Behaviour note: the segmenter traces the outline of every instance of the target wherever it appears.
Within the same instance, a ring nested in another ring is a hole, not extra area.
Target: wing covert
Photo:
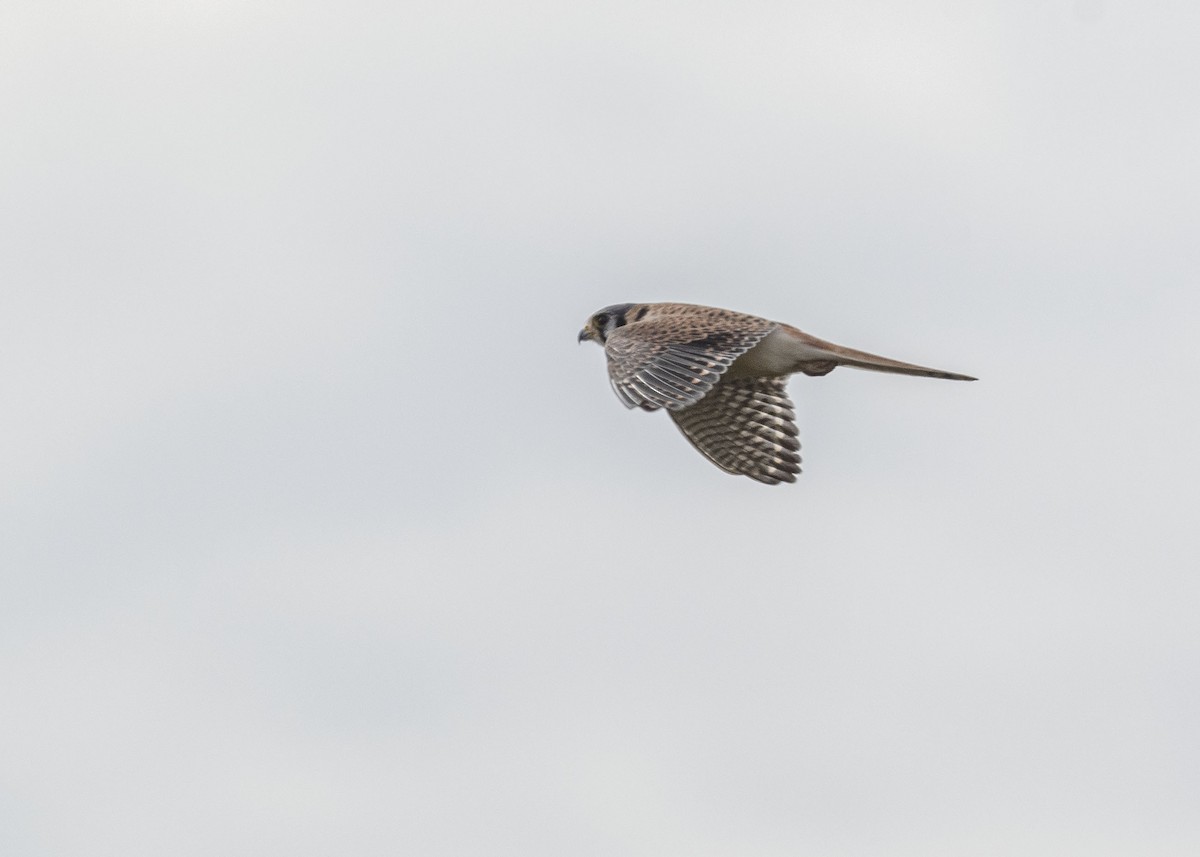
[[[654,410],[660,408],[676,411],[693,405],[709,393],[732,363],[777,327],[776,323],[750,316],[741,316],[750,321],[736,328],[704,331],[681,325],[671,317],[634,323],[614,330],[607,338],[605,346],[611,383],[618,396],[626,406]]]

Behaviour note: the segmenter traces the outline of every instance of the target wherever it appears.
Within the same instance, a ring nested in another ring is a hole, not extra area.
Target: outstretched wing
[[[739,316],[741,324],[710,331],[697,330],[693,325],[681,325],[677,319],[671,317],[632,323],[610,332],[605,344],[610,380],[617,395],[627,407],[640,407],[646,410],[665,408],[674,411],[694,405],[713,389],[721,376],[738,357],[757,344],[776,327],[776,323],[750,316]]]
[[[680,410],[671,410],[670,416],[690,442],[713,463],[730,473],[747,476],[763,483],[795,482],[800,469],[799,443],[793,406],[786,392],[786,376],[728,379],[717,384],[695,404]]]

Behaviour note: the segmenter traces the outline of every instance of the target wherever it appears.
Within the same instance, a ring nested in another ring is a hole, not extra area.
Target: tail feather
[[[838,361],[841,365],[873,371],[952,380],[975,381],[975,377],[893,360],[862,352],[845,349],[851,353]]]
[[[830,371],[829,363],[873,371],[952,380],[973,381],[978,379],[970,376],[899,361],[825,341],[799,331],[794,331],[801,334],[806,346],[817,352],[812,362],[815,371],[811,374],[823,374]]]

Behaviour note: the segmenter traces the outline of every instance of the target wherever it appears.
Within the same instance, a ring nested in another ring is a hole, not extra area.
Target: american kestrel
[[[723,470],[769,484],[795,481],[800,469],[799,443],[793,406],[785,389],[788,376],[797,372],[819,377],[842,365],[883,372],[968,381],[976,378],[888,359],[821,340],[789,325],[746,314],[704,306],[675,303],[625,304],[609,306],[592,315],[578,337],[579,343],[589,339],[605,347],[612,387],[625,405],[650,411],[665,408],[679,429],[702,454]]]

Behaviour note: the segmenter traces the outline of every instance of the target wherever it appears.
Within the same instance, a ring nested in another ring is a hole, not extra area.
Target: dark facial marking
[[[598,314],[605,315],[612,319],[616,319],[616,326],[620,326],[626,323],[626,314],[633,304],[626,303],[609,306],[602,309]]]

